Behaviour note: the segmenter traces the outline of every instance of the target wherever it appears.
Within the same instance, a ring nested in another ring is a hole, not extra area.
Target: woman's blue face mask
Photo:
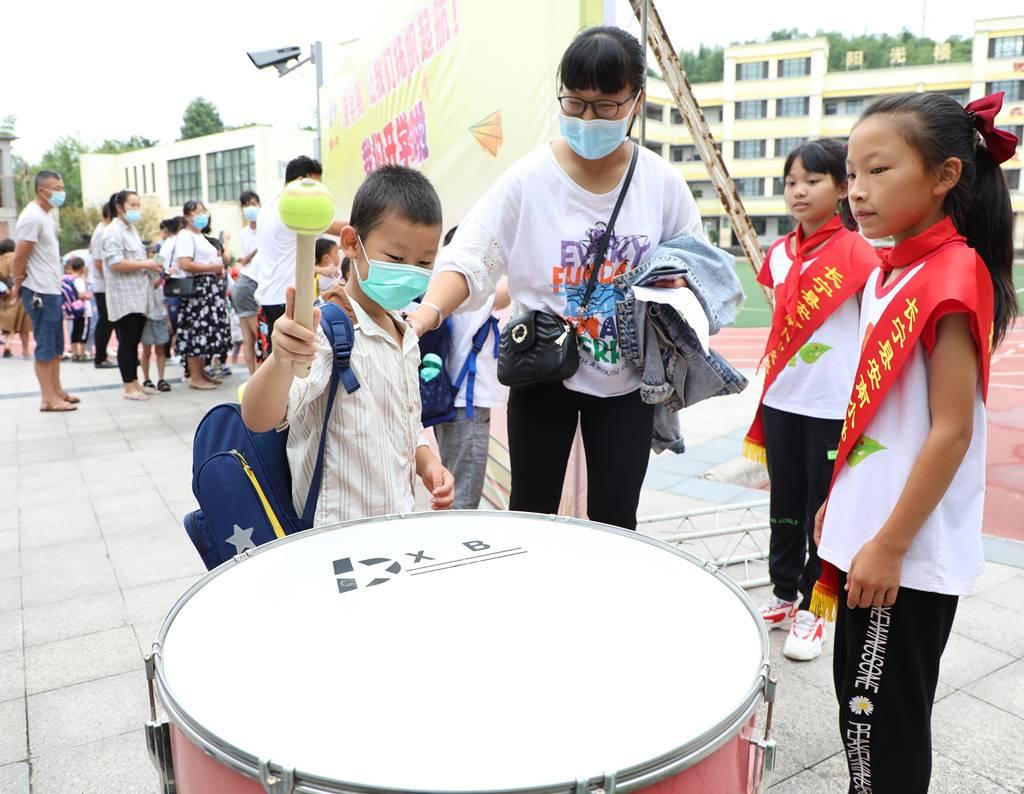
[[[560,132],[577,155],[589,160],[595,160],[603,158],[615,151],[626,139],[633,111],[640,96],[639,92],[626,115],[620,119],[604,119],[598,118],[586,120],[560,113]]]

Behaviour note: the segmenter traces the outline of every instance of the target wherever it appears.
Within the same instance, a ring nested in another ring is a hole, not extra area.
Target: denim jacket
[[[669,306],[637,300],[632,292],[634,286],[649,286],[660,279],[684,277],[708,317],[710,334],[734,322],[737,309],[745,296],[735,271],[733,257],[694,235],[681,235],[660,245],[649,260],[615,279],[615,285],[624,296],[616,305],[619,346],[624,358],[641,373],[641,396],[644,402],[656,405],[652,447],[657,453],[669,448],[678,454],[685,450],[676,411],[711,397],[739,393],[747,386],[748,380],[714,350],[705,355],[695,332],[676,310]]]

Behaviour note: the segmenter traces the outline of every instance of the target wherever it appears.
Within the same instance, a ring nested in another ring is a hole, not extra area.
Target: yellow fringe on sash
[[[835,622],[837,618],[838,608],[838,592],[834,589],[825,585],[819,580],[813,588],[810,607],[810,611],[817,616],[831,622]]]
[[[766,446],[756,443],[747,437],[743,439],[742,448],[742,453],[744,457],[753,462],[767,466]]]

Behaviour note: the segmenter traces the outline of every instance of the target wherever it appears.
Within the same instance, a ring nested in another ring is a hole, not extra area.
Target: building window
[[[781,236],[787,234],[795,228],[795,220],[789,216],[776,216],[777,226],[777,234]]]
[[[843,99],[828,99],[824,101],[824,115],[828,116],[841,115],[859,115],[863,110],[865,106],[873,97],[871,96],[860,96],[858,97],[850,97]]]
[[[652,103],[647,103],[645,112],[647,119],[652,121],[663,122],[663,105]]]
[[[133,187],[132,189],[136,192],[138,192],[138,187],[139,183],[138,178],[138,173],[137,166],[132,166],[133,183]]]
[[[171,206],[181,206],[188,200],[202,200],[201,189],[200,155],[168,161],[169,197]]]
[[[150,170],[151,183],[153,194],[157,193],[157,186],[155,174],[155,163],[151,163]]]
[[[736,141],[734,145],[734,156],[738,159],[753,159],[764,158],[766,151],[766,141],[762,139],[760,140],[750,140]]]
[[[1000,91],[1005,91],[1006,95],[1003,99],[1007,102],[1014,102],[1024,100],[1024,80],[1006,80],[1002,81],[996,81],[987,83],[986,96]]]
[[[143,187],[142,192],[144,194],[148,194],[148,186],[147,175],[145,165],[142,165],[142,183]]]
[[[717,106],[704,107],[703,111],[706,121],[710,124],[717,123],[721,123],[722,119],[722,106]]]
[[[784,137],[775,140],[775,149],[774,151],[775,157],[786,157],[792,151],[804,143],[807,139],[804,137]]]
[[[769,65],[768,61],[757,61],[759,62],[738,63],[736,66],[736,81],[752,80],[767,79],[769,75]]]
[[[773,177],[773,186],[772,195],[776,196],[780,196],[784,195],[784,177]]]
[[[687,145],[674,145],[670,146],[670,160],[673,162],[692,162],[701,161],[695,145]]]
[[[806,116],[809,112],[809,97],[788,97],[776,100],[776,115],[780,117],[787,117]]]
[[[256,184],[253,146],[234,149],[207,154],[208,186],[211,202],[224,201],[236,201],[242,191],[255,189]]]
[[[695,181],[688,183],[691,193],[695,199],[709,199],[716,197],[716,191],[711,181]]]
[[[1020,181],[1021,172],[1018,168],[1017,170],[1007,170],[1003,171],[1009,190],[1014,191],[1018,191],[1020,188],[1021,179]]]
[[[671,108],[671,124],[683,124],[683,119],[681,111],[677,108]]]
[[[989,58],[1012,58],[1024,55],[1024,35],[1017,35],[992,38],[989,39]]]
[[[751,217],[750,219],[753,229],[758,236],[765,236],[767,229],[767,217]]]
[[[734,180],[739,196],[763,196],[765,188],[764,185],[764,178],[758,177],[753,178],[742,178]]]
[[[1024,142],[1024,124],[1018,124],[1016,125],[1001,126],[998,128],[1007,131],[1016,136],[1020,146],[1020,142]]]
[[[131,187],[129,175],[129,170],[127,165],[124,170],[124,181],[125,189],[130,189]]]
[[[649,141],[644,146],[659,156],[663,155],[662,154],[662,143]]]
[[[746,101],[741,101],[736,103],[736,119],[761,119],[767,117],[767,100],[750,100]]]
[[[778,62],[778,77],[782,78],[789,77],[797,77],[809,75],[811,71],[811,57],[793,58],[780,59]]]

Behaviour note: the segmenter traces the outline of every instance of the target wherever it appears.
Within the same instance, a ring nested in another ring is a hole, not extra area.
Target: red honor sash
[[[918,342],[922,341],[930,352],[935,343],[937,321],[946,314],[965,313],[969,316],[971,331],[978,348],[983,399],[987,397],[994,314],[993,285],[985,263],[957,232],[952,221],[947,217],[924,232],[883,253],[882,272],[911,267],[925,260],[924,266],[904,286],[892,285],[898,292],[866,335],[840,440],[830,491],[851,453],[855,453],[863,435]],[[835,620],[838,608],[838,570],[829,562],[822,560],[822,573],[812,593],[811,611],[829,620]]]
[[[795,239],[797,253],[791,264],[785,281],[778,291],[770,334],[762,361],[767,361],[761,401],[779,374],[835,310],[862,289],[869,275],[878,263],[877,257],[858,235],[843,227],[837,215],[828,223],[804,240],[801,227],[776,244],[788,245],[790,239]],[[759,402],[753,422],[743,442],[743,455],[749,459],[766,465],[765,438],[761,402]],[[812,255],[816,260],[801,274],[803,262]]]

